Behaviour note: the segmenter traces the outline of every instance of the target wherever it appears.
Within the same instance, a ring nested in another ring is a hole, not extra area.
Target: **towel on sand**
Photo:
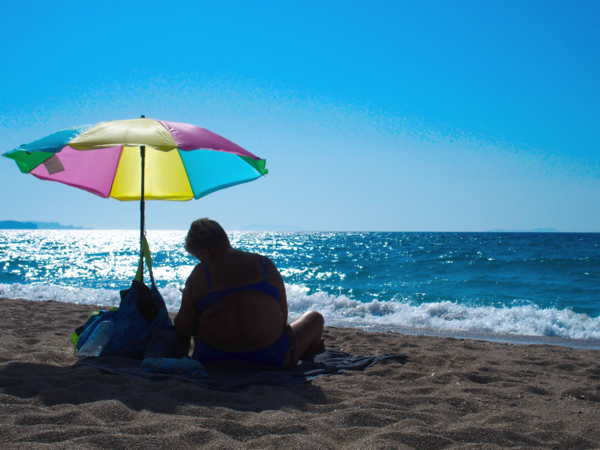
[[[147,372],[154,373],[169,374],[195,376],[207,376],[208,372],[200,362],[194,359],[187,357],[181,358],[145,358],[142,362],[142,369]]]
[[[282,371],[267,371],[255,373],[247,372],[223,372],[211,371],[207,376],[192,376],[172,374],[160,374],[147,372],[142,369],[142,361],[118,356],[90,357],[81,360],[75,365],[85,365],[99,368],[112,373],[126,375],[151,381],[160,381],[177,378],[192,382],[206,389],[230,392],[238,392],[246,390],[252,386],[280,386],[296,384],[314,379],[326,375],[331,375],[350,370],[362,370],[384,360],[393,359],[402,363],[406,363],[407,355],[356,356],[340,351],[328,349],[316,355],[312,359],[301,361],[294,369]]]

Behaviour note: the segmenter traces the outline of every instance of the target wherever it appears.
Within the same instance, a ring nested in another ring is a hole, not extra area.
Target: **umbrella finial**
[[[141,115],[140,119],[141,118],[146,118],[145,115]]]

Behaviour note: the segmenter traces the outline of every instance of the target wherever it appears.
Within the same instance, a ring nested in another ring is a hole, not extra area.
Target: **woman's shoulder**
[[[260,257],[261,255],[257,253],[253,252],[236,249],[232,249],[234,255],[242,257]]]
[[[253,263],[260,262],[262,258],[269,259],[264,256],[258,253],[240,250],[235,249],[232,257],[240,261],[243,261],[249,263]]]
[[[210,291],[206,280],[204,264],[199,262],[194,268],[191,273],[186,282],[186,289],[188,289],[194,302],[198,301]]]
[[[201,261],[200,263],[196,264],[192,271],[190,275],[190,277],[195,276],[199,275],[197,274],[204,271],[204,265]]]
[[[264,277],[265,270],[266,272],[266,277],[268,281],[273,282],[277,282],[281,280],[280,274],[276,266],[272,260],[268,257],[264,255],[258,253],[248,252],[242,252],[246,261],[248,266],[259,268]]]
[[[203,263],[198,263],[193,269],[187,280],[187,284],[192,283],[197,284],[198,282],[202,282],[205,278],[204,274],[205,270],[204,265]]]

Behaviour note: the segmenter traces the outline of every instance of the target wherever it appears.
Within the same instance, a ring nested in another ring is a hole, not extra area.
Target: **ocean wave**
[[[41,284],[43,283],[25,285],[17,283],[12,284],[0,284],[0,297],[13,298],[20,298],[30,300],[54,300],[63,302],[97,306],[98,305],[107,307],[118,306],[120,302],[120,295],[118,290],[104,289],[98,289],[78,287]],[[177,286],[170,284],[163,288],[159,288],[169,312],[177,312],[181,304],[181,293]]]
[[[541,308],[533,304],[508,307],[480,306],[469,306],[447,301],[424,303],[417,303],[411,300],[375,301],[364,303],[349,298],[343,295],[337,296],[321,292],[307,294],[308,289],[302,286],[291,286],[287,285],[288,306],[291,316],[298,315],[307,310],[315,310],[324,315],[327,324],[331,325],[357,327],[375,327],[379,329],[394,329],[403,328],[435,330],[440,333],[467,332],[480,332],[488,334],[530,336],[539,337],[555,337],[565,339],[600,340],[600,317],[593,318],[585,314],[579,314],[569,309]]]
[[[327,325],[367,328],[375,328],[379,330],[405,328],[434,330],[438,333],[475,332],[499,335],[508,335],[542,337],[583,340],[600,340],[600,318],[577,313],[569,309],[541,308],[532,304],[507,307],[481,306],[470,306],[448,301],[425,303],[417,303],[411,300],[373,301],[363,303],[341,295],[331,295],[324,292],[308,293],[310,289],[301,285],[286,285],[289,312],[292,319],[309,310],[315,310],[323,314]],[[82,288],[42,284],[10,284],[0,284],[0,297],[21,298],[32,300],[53,300],[81,304],[109,306],[118,306],[120,299],[118,290]],[[181,303],[181,294],[176,285],[171,284],[159,289],[170,312],[177,312]]]

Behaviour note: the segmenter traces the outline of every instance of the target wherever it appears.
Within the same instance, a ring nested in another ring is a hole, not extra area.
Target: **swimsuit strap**
[[[203,263],[204,266],[207,284],[209,288],[209,291],[212,292],[213,290],[212,284],[209,272],[208,266],[206,262]]]
[[[267,276],[266,257],[262,255],[263,275],[263,279],[261,282],[249,284],[213,291],[213,288],[207,264],[203,262],[205,271],[207,283],[210,291],[206,296],[196,303],[196,307],[200,313],[216,303],[223,298],[234,293],[245,291],[254,291],[263,292],[272,297],[275,301],[279,302],[280,296],[279,290],[266,280]]]

